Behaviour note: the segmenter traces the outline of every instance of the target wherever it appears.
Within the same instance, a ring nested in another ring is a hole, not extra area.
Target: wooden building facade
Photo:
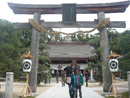
[[[93,56],[96,54],[92,52],[94,49],[95,48],[91,46],[85,42],[48,42],[47,44],[49,47],[49,49],[45,49],[44,51],[48,52],[50,55],[51,62],[50,66],[52,70],[61,70],[71,65],[73,61],[76,61],[77,65],[79,65],[81,70],[83,70],[87,67],[88,67],[87,63],[91,60],[93,60],[89,58]],[[61,69],[58,68],[58,66],[61,66]]]

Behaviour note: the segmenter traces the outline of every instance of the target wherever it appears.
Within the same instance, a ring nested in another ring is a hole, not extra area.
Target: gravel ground
[[[15,85],[14,83],[13,90],[13,98],[18,98],[19,95],[22,91],[25,85],[25,83],[16,83]],[[41,85],[37,87],[37,92],[38,90],[39,95],[47,90],[55,84],[47,85],[49,84],[45,85],[41,84],[43,85]],[[5,83],[2,83],[0,91],[0,93],[4,93],[5,91]]]
[[[19,95],[23,89],[25,85],[25,83],[16,82],[14,83],[13,92],[14,98],[18,98]],[[128,91],[128,81],[115,80],[115,84],[121,93],[122,92]],[[42,83],[41,84],[41,85],[37,87],[37,90],[40,96],[41,93],[43,93],[50,88],[55,85],[55,79],[52,79],[52,82],[54,83],[44,85],[46,84]],[[95,91],[100,94],[102,94],[102,86],[100,85],[99,87],[99,83],[89,83],[89,88]],[[0,92],[0,93],[4,93],[5,91],[5,82],[0,82],[1,87]]]

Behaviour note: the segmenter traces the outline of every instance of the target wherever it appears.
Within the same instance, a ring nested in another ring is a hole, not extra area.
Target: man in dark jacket
[[[74,98],[74,85],[73,87],[71,77],[74,69],[72,67],[72,65],[67,67],[64,69],[66,71],[66,75],[67,79],[66,80],[66,84],[68,84],[69,90],[69,92],[70,98]]]
[[[88,87],[88,81],[90,76],[90,72],[89,74],[88,69],[85,73],[85,75],[86,87]]]
[[[65,86],[65,74],[66,74],[64,70],[64,68],[61,72],[61,77],[62,83],[62,87]]]
[[[56,82],[59,83],[58,79],[59,77],[59,72],[57,70],[56,75]]]
[[[66,76],[67,78],[66,83],[67,83],[69,88],[69,92],[70,98],[74,98],[74,88],[75,90],[73,83],[73,81],[71,77],[72,77],[72,75],[76,73],[76,69],[79,69],[79,66],[75,63],[71,64],[73,65],[67,67],[64,69],[66,72]]]

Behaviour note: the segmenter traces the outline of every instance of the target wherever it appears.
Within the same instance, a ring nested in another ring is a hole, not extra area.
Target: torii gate
[[[62,14],[62,5],[38,5],[24,4],[8,3],[9,7],[12,9],[15,14],[29,14],[33,15],[33,19],[39,24],[41,24],[42,27],[47,28],[45,27],[58,28],[94,28],[100,22],[105,19],[105,13],[121,13],[125,12],[126,8],[130,5],[130,1],[125,1],[123,2],[108,3],[90,4],[77,4],[76,7],[76,13],[79,14],[97,14],[98,18],[97,20],[93,21],[89,21],[79,22],[81,21],[75,22],[79,25],[75,25],[69,24],[70,25],[61,24],[61,22],[46,22],[40,21],[41,15],[44,14]],[[125,21],[111,21],[109,24],[99,30],[100,34],[100,39],[101,43],[100,44],[102,52],[101,54],[102,56],[102,62],[103,78],[104,86],[103,91],[107,93],[111,85],[111,74],[109,70],[108,64],[108,60],[107,56],[109,55],[109,49],[108,40],[107,29],[105,28],[125,28],[126,26],[126,25]],[[38,62],[39,44],[39,31],[37,30],[28,23],[15,23],[14,26],[15,29],[31,29],[32,27],[32,32],[31,51],[31,55],[35,57],[32,61],[32,70],[30,74],[30,83],[29,83],[33,93],[37,92],[37,72]]]

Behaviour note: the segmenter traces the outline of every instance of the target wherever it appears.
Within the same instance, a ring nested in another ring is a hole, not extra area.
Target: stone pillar
[[[5,98],[13,98],[13,83],[14,73],[10,72],[7,72],[6,75],[6,87],[5,94]]]
[[[129,98],[130,98],[130,71],[128,71],[127,74],[128,78],[128,82],[129,92]]]
[[[101,49],[100,47],[101,51],[102,65],[102,69],[103,81],[104,85],[103,86],[103,92],[108,92],[110,87],[111,87],[112,81],[111,75],[112,76],[110,71],[109,68],[109,59],[107,57],[109,54],[109,49],[108,38],[106,26],[104,27],[99,30],[100,34],[100,45]],[[102,12],[98,12],[98,22],[100,22],[105,19],[105,13],[101,11]]]
[[[88,81],[91,82],[95,82],[94,78],[93,77],[93,69],[91,69],[90,74],[90,78],[92,78]]]
[[[40,32],[33,27],[32,26],[32,31],[31,46],[31,55],[35,57],[32,59],[32,69],[30,73],[29,82],[30,87],[33,93],[36,93],[37,91],[37,73],[38,63],[39,49],[39,36]],[[40,23],[41,14],[39,12],[35,12],[34,15],[34,19],[39,25]]]
[[[91,74],[90,75],[92,81],[93,79],[93,69],[91,69]]]

